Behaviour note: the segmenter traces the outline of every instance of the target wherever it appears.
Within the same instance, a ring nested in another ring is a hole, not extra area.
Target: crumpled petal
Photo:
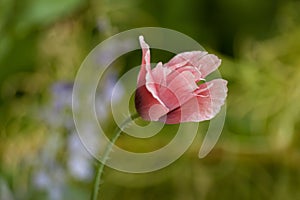
[[[160,62],[156,65],[156,67],[152,69],[152,76],[155,82],[160,85],[166,86],[167,84],[167,78],[172,71],[172,70],[166,67]],[[156,89],[159,90],[159,88]]]
[[[159,96],[160,98],[168,108],[170,110],[172,110],[180,106],[194,96],[193,91],[197,89],[198,87],[194,80],[194,75],[189,71],[185,71],[181,73],[179,73],[175,71],[176,72],[171,72],[177,74],[171,80],[169,75],[167,78],[167,84],[159,89]]]
[[[216,56],[203,51],[190,51],[192,52],[187,52],[181,53],[173,57],[169,62],[164,65],[168,67],[173,70],[183,71],[184,70],[190,70],[194,73],[197,80],[198,81],[203,79],[212,72],[216,70],[220,65],[221,64],[221,60]],[[185,68],[188,67],[188,69]]]
[[[198,90],[195,91],[195,96],[188,101],[184,104],[176,109],[171,111],[167,114],[167,118],[165,123],[170,124],[175,124],[183,122],[197,122],[211,119],[220,111],[221,107],[224,103],[227,95],[227,81],[223,79],[215,79],[211,81],[200,85]]]

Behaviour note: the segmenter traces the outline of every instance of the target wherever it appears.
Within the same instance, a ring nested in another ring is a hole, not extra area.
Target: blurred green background
[[[184,0],[147,1],[143,0],[92,0],[88,1],[70,0],[0,0],[0,178],[0,199],[7,200],[20,199],[88,199],[91,191],[96,163],[83,147],[77,137],[72,118],[71,105],[72,85],[77,71],[82,61],[95,46],[105,39],[119,32],[133,28],[149,26],[165,27],[179,31],[195,39],[207,50],[222,58],[223,63],[220,69],[223,77],[229,81],[229,90],[227,102],[227,116],[224,130],[218,143],[211,153],[203,159],[196,157],[208,122],[201,123],[196,140],[186,153],[173,164],[159,171],[145,174],[125,174],[106,167],[100,193],[103,199],[144,199],[185,200],[218,199],[300,199],[300,83],[300,2],[291,0]],[[106,125],[108,131],[113,130],[114,124],[108,109],[108,97],[117,77],[132,67],[140,64],[141,53],[137,51],[115,63],[108,79],[104,81],[99,90],[99,95],[104,98],[98,110],[101,122]],[[125,139],[119,141],[120,145],[126,146],[139,145],[135,142]],[[157,141],[167,139],[171,134],[159,134]],[[164,62],[171,58],[165,54]]]

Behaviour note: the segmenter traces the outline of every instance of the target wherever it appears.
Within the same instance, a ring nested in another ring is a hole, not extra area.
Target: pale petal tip
[[[208,54],[209,57],[212,63],[215,63],[216,66],[220,66],[222,62],[222,60],[217,56],[213,54]]]
[[[148,49],[149,48],[148,44],[144,41],[144,38],[141,34],[139,37],[140,46],[144,49],[144,48]]]
[[[144,41],[144,39],[143,35],[140,35],[139,37],[139,41]]]

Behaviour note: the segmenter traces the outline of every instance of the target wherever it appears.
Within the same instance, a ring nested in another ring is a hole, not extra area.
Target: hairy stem
[[[95,180],[93,190],[91,199],[93,200],[97,200],[98,198],[99,191],[101,179],[105,165],[113,146],[123,131],[123,129],[126,125],[132,121],[133,121],[139,117],[139,115],[138,114],[134,114],[129,117],[122,123],[120,127],[118,127],[115,129],[113,137],[111,141],[107,146],[104,152],[102,162],[99,161],[99,164]]]

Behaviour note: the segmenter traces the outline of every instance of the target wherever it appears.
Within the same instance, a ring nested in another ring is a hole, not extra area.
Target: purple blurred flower
[[[68,140],[68,147],[69,155],[68,164],[68,168],[72,176],[80,180],[90,180],[91,177],[92,179],[93,172],[93,168],[91,162],[92,158],[91,157],[86,150],[81,142],[79,137],[76,132],[74,132],[69,135]]]
[[[56,82],[52,87],[52,91],[54,108],[57,110],[58,110],[62,109],[66,107],[71,108],[72,104],[72,97],[73,83],[69,82]]]
[[[124,88],[120,85],[117,86],[116,84],[118,80],[117,79],[117,74],[114,72],[110,72],[106,77],[105,81],[104,82],[98,89],[99,89],[97,93],[96,100],[96,109],[97,117],[101,120],[105,120],[110,112],[110,108],[111,102],[116,102],[120,101],[124,93]],[[116,90],[115,94],[117,95],[112,96],[112,93],[114,89]],[[118,87],[116,88],[113,87]]]

